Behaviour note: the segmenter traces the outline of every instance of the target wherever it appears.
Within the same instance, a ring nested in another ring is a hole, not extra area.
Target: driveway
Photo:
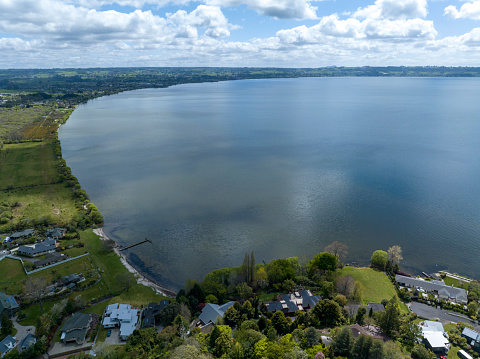
[[[20,341],[22,340],[30,333],[34,335],[35,333],[35,327],[33,326],[23,326],[17,323],[16,318],[14,318],[13,323],[14,328],[17,329],[17,333],[15,336],[18,341]]]
[[[120,329],[118,328],[111,328],[111,334],[110,336],[105,338],[105,342],[103,343],[110,345],[122,345],[126,344],[126,341],[121,341],[119,337],[120,331]]]
[[[467,317],[461,314],[446,310],[438,309],[435,308],[422,303],[414,302],[410,302],[409,306],[413,312],[417,313],[418,316],[429,320],[435,320],[437,319],[445,325],[451,322],[455,323],[461,321],[474,325],[475,330],[480,331],[480,325]]]

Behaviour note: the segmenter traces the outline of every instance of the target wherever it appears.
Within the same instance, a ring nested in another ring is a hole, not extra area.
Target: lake
[[[105,218],[105,232],[122,245],[132,244],[147,237],[153,242],[127,250],[130,262],[161,284],[174,288],[181,287],[188,278],[200,279],[212,269],[241,265],[246,252],[254,251],[257,262],[294,256],[310,258],[336,239],[350,246],[347,260],[367,264],[373,251],[399,244],[403,250],[402,268],[412,273],[445,269],[480,279],[480,83],[480,79],[464,78],[301,78],[290,79],[249,80],[181,85],[163,89],[144,89],[96,99],[78,107],[59,132],[64,158]]]

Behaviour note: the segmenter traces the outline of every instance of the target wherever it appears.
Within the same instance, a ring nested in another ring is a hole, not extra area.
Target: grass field
[[[356,281],[360,282],[363,288],[362,297],[363,303],[374,302],[379,303],[384,299],[390,300],[396,293],[392,284],[386,275],[370,268],[363,268],[345,267],[337,272],[339,276],[345,276],[349,275]]]
[[[41,121],[44,118],[41,116],[46,116],[54,109],[50,106],[32,106],[34,107],[22,108],[18,107],[8,108],[0,108],[0,139],[8,137],[8,134],[12,132],[17,132],[19,137],[18,139],[21,139],[21,131],[30,124]]]
[[[449,286],[452,286],[465,289],[466,290],[468,290],[468,283],[458,280],[458,279],[447,276],[443,279],[445,283],[445,284]]]

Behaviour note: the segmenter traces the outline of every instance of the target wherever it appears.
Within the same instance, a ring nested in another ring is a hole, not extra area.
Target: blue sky
[[[0,0],[0,68],[116,67],[121,66],[233,66],[290,67],[419,65],[452,66],[480,66],[480,0],[330,0],[318,1],[296,0]]]

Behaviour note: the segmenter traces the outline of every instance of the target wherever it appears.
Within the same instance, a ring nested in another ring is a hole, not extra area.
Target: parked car
[[[105,336],[110,337],[111,333],[111,332],[110,328],[107,332],[107,335]]]

